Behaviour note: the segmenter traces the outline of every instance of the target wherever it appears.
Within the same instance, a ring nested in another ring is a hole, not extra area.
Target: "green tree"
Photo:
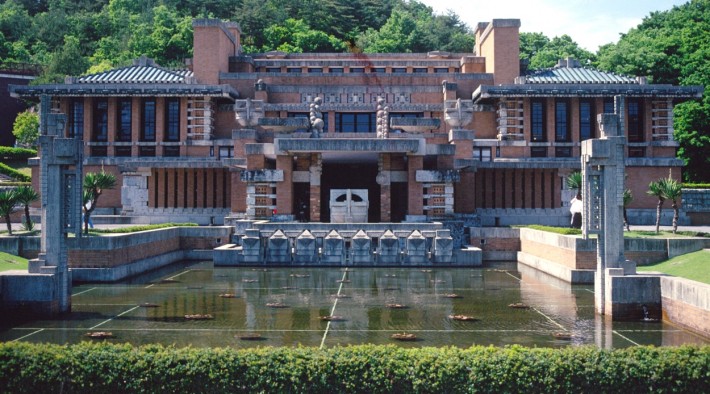
[[[568,35],[563,35],[552,39],[545,43],[544,36],[537,35],[538,33],[531,33],[534,35],[521,40],[521,48],[525,48],[525,55],[529,55],[529,68],[534,69],[540,69],[553,67],[557,64],[558,60],[570,57],[579,61],[583,65],[590,64],[596,60],[596,56],[592,53],[582,48]],[[521,59],[524,53],[521,50]]]
[[[706,93],[710,87],[710,39],[710,0],[693,0],[664,12],[653,12],[643,20],[641,24],[622,35],[618,43],[605,45],[599,49],[598,66],[602,69],[624,74],[647,76],[654,83],[689,85],[704,85]],[[681,103],[675,107],[674,133],[675,139],[679,143],[678,157],[684,160],[686,165],[683,171],[683,177],[686,181],[701,182],[710,182],[710,173],[706,170],[710,162],[710,95],[705,94],[701,101]]]
[[[582,173],[579,171],[575,171],[571,173],[570,173],[567,178],[567,185],[568,189],[576,189],[578,194],[581,193],[582,186],[583,182]]]
[[[324,32],[310,29],[302,20],[288,19],[281,25],[273,25],[267,28],[264,33],[266,43],[261,50],[266,51],[276,50],[293,53],[312,52],[342,52],[348,47],[344,42]]]
[[[36,146],[39,136],[39,117],[37,113],[30,111],[25,111],[18,114],[13,125],[13,129],[12,132],[16,139],[18,144],[25,147],[32,147]]]
[[[12,231],[11,220],[10,215],[14,212],[16,204],[17,204],[16,199],[15,190],[6,190],[0,192],[0,214],[4,219],[6,223],[8,234],[12,236]]]
[[[83,195],[84,227],[84,233],[88,235],[89,225],[89,220],[97,205],[98,201],[104,190],[113,189],[116,185],[116,177],[112,174],[103,171],[96,173],[87,173],[84,178],[83,187]]]
[[[664,188],[665,178],[662,178],[657,181],[653,181],[649,183],[649,188],[646,194],[656,197],[658,200],[657,204],[656,217],[656,233],[659,233],[660,229],[660,222],[661,216],[662,206],[666,198],[666,196]]]
[[[15,197],[17,203],[23,206],[25,215],[25,219],[24,223],[26,231],[31,231],[34,229],[34,225],[31,219],[30,214],[29,205],[34,202],[38,200],[40,196],[31,186],[19,186],[15,191]]]
[[[39,79],[46,83],[61,82],[65,76],[81,75],[89,68],[89,60],[83,56],[80,42],[76,37],[69,35],[64,37],[64,45],[52,54],[52,59],[44,74]]]
[[[678,204],[677,203],[680,199],[682,192],[682,184],[679,182],[670,178],[663,180],[662,186],[663,194],[666,199],[671,201],[671,206],[674,213],[672,223],[673,229],[673,233],[676,233],[678,224],[679,212]]]

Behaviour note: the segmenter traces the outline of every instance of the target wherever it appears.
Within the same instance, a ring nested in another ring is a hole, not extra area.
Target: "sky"
[[[550,38],[567,34],[582,47],[595,53],[600,45],[618,41],[620,33],[625,33],[631,28],[640,24],[643,18],[653,11],[662,11],[670,9],[675,5],[685,4],[689,0],[418,0],[434,9],[435,13],[442,14],[449,10],[453,11],[474,30],[478,22],[486,22],[495,19],[521,19],[521,32],[541,32]]]

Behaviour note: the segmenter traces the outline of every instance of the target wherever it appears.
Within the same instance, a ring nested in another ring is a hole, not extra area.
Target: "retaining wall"
[[[516,261],[518,251],[520,251],[520,228],[494,227],[472,227],[470,230],[470,236],[469,245],[480,248],[482,252],[483,261]]]
[[[667,276],[660,277],[661,293],[661,298],[663,313],[663,318],[705,336],[710,338],[710,299],[710,285],[686,279]]]

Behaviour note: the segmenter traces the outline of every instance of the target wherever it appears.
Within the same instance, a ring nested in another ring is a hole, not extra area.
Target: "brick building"
[[[627,139],[627,183],[634,195],[631,212],[637,221],[652,217],[655,201],[645,193],[649,181],[671,174],[678,179],[682,162],[674,157],[678,144],[673,139],[673,104],[702,96],[702,88],[647,84],[644,78],[621,76],[584,67],[572,59],[565,59],[552,69],[522,73],[519,59],[519,20],[500,19],[478,25],[473,53],[369,54],[342,53],[294,54],[282,53],[242,54],[238,24],[209,20],[194,20],[194,55],[186,70],[167,70],[142,57],[131,66],[92,75],[68,78],[65,84],[10,88],[18,97],[52,96],[54,109],[68,114],[67,136],[84,136],[85,171],[107,170],[116,174],[122,188],[106,192],[101,207],[142,221],[181,220],[221,222],[223,218],[268,219],[277,214],[279,220],[396,222],[431,220],[463,214],[478,214],[484,224],[541,223],[563,225],[569,222],[568,202],[572,196],[565,188],[565,178],[580,167],[580,140],[599,136],[596,114],[615,111],[614,96],[621,96],[620,108]]]

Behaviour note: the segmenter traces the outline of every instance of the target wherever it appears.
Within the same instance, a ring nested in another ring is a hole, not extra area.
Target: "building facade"
[[[472,53],[374,54],[342,53],[296,54],[280,53],[242,54],[238,24],[213,20],[194,20],[194,55],[185,70],[167,70],[142,57],[131,66],[92,75],[68,78],[64,84],[10,88],[15,97],[51,96],[54,110],[68,114],[67,136],[80,136],[84,139],[85,171],[106,170],[116,175],[122,188],[106,192],[100,203],[104,213],[136,217],[138,221],[184,220],[220,223],[226,218],[293,220],[316,222],[384,222],[425,221],[476,214],[485,225],[523,223],[568,224],[570,192],[566,190],[566,176],[580,168],[580,141],[599,136],[596,114],[619,111],[627,140],[627,184],[634,196],[630,213],[639,221],[652,217],[656,202],[645,193],[649,182],[669,175],[679,179],[682,162],[674,157],[678,144],[673,139],[673,104],[702,96],[702,88],[650,84],[643,78],[621,76],[584,67],[573,59],[565,59],[552,69],[521,73],[519,54],[519,20],[498,19],[476,26],[476,45]]]

